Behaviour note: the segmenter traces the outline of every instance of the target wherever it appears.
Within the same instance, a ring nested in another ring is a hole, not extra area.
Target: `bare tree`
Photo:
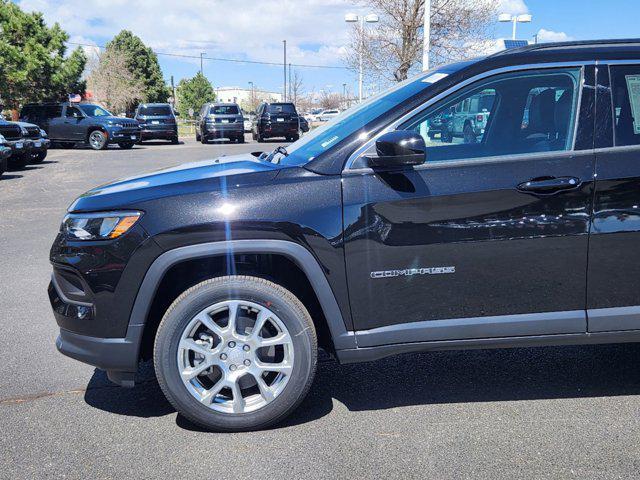
[[[321,108],[326,109],[339,109],[343,100],[343,96],[340,94],[323,90],[320,93],[319,103]]]
[[[304,89],[303,84],[303,78],[301,74],[295,69],[291,78],[290,88],[291,98],[294,104],[298,105],[297,104],[300,98],[302,97]]]
[[[124,112],[130,109],[136,101],[144,96],[144,83],[135,77],[127,67],[125,55],[114,49],[107,49],[99,54],[92,62],[87,80],[87,87],[97,101],[103,104],[109,109],[115,112]]]
[[[358,68],[359,54],[363,53],[363,60],[367,74],[370,78],[401,81],[407,78],[411,72],[419,70],[421,66],[423,42],[424,0],[362,0],[355,3],[379,14],[380,22],[369,28],[361,29],[359,24],[355,24],[351,33],[351,47],[346,58],[348,65],[355,70]],[[431,18],[430,52],[431,64],[436,65],[469,58],[482,54],[491,35],[491,28],[497,8],[497,0],[431,0]]]

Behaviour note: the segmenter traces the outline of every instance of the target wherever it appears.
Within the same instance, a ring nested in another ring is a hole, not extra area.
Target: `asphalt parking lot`
[[[46,293],[49,277],[48,250],[67,206],[76,196],[91,187],[121,177],[176,164],[258,149],[258,145],[200,144],[188,139],[183,145],[147,144],[128,150],[52,150],[44,164],[6,173],[0,180],[0,328],[0,478],[274,478],[491,478],[637,478],[640,467],[640,345],[626,345],[450,352],[408,355],[365,364],[340,366],[330,360],[320,364],[312,391],[295,414],[277,428],[256,433],[218,434],[203,432],[176,413],[162,395],[149,364],[142,367],[140,384],[127,391],[108,382],[104,373],[58,354],[54,343],[57,331]]]

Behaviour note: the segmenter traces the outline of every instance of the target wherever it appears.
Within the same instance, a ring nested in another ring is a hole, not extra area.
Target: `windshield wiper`
[[[281,157],[275,158],[276,154],[280,154],[285,157],[289,155],[285,147],[281,146],[277,146],[265,159],[266,161],[271,162],[278,164],[280,160]]]

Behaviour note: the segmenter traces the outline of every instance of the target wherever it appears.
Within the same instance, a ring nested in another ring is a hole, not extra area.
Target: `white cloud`
[[[529,9],[524,0],[500,0],[499,5],[497,9],[498,13],[507,13],[513,15],[517,15],[526,13],[530,13]]]
[[[559,32],[543,29],[538,30],[538,42],[542,43],[547,42],[557,42],[570,41],[574,38],[563,32]]]
[[[282,62],[282,40],[286,39],[288,44],[288,62],[326,65],[341,63],[340,58],[348,41],[348,28],[343,19],[346,12],[353,10],[348,2],[341,0],[204,0],[183,0],[177,3],[173,0],[109,0],[107,9],[104,0],[19,0],[20,7],[29,11],[42,11],[48,23],[58,22],[74,39],[109,39],[123,29],[130,29],[149,46],[161,52],[195,55],[205,52],[207,56],[278,62]]]

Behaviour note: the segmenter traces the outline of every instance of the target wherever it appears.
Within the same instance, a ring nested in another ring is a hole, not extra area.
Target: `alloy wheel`
[[[217,303],[203,310],[190,320],[182,333],[177,352],[177,366],[184,386],[197,401],[213,410],[224,413],[239,414],[255,411],[272,402],[285,388],[293,370],[294,352],[292,339],[284,323],[268,307],[244,300],[230,300]]]

